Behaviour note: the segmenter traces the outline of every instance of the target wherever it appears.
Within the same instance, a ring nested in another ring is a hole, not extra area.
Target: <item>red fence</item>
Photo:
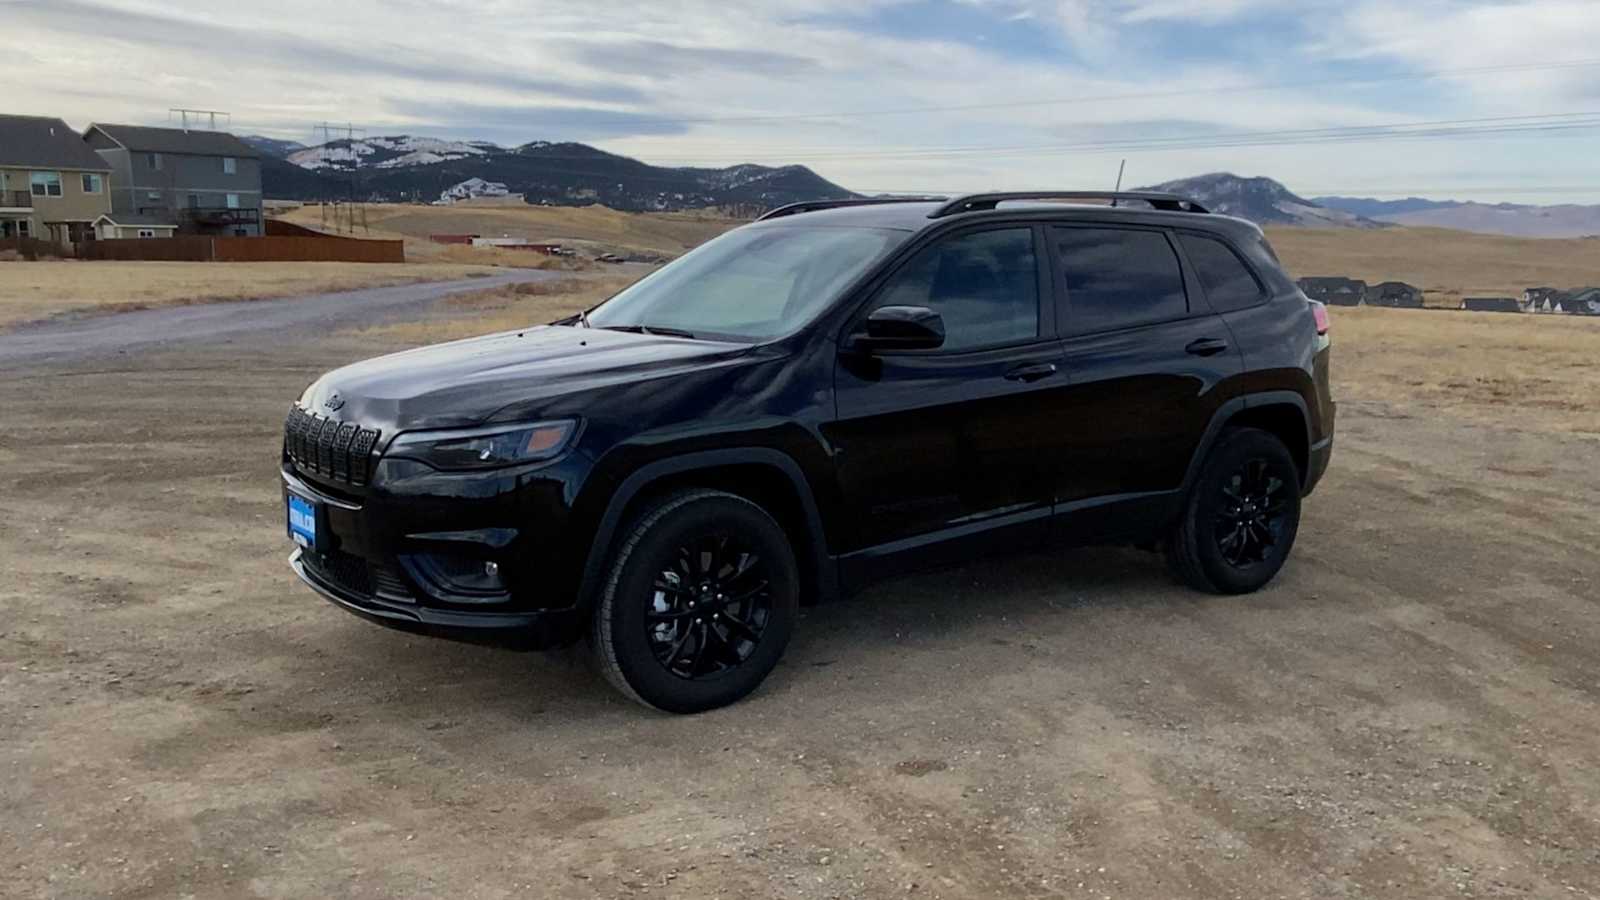
[[[105,260],[256,262],[321,261],[373,263],[400,263],[405,261],[403,242],[398,240],[370,240],[330,237],[226,237],[181,236],[172,238],[100,240],[80,243],[76,251],[80,259]]]
[[[41,256],[60,257],[73,255],[69,250],[54,242],[33,238],[10,238],[0,240],[0,252],[14,251],[20,254],[24,259],[33,260]]]

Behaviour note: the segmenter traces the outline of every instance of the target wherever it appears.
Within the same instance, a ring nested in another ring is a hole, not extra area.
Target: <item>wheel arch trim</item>
[[[1305,431],[1305,443],[1307,448],[1315,447],[1309,407],[1303,395],[1291,390],[1273,390],[1246,394],[1235,397],[1225,402],[1214,412],[1188,465],[1183,484],[1183,492],[1187,492],[1197,478],[1205,459],[1231,420],[1245,411],[1276,406],[1287,406],[1296,408]],[[1301,471],[1302,487],[1309,476],[1309,471]]]
[[[603,569],[630,503],[651,486],[671,477],[733,466],[757,466],[774,470],[786,479],[797,498],[811,550],[809,564],[814,567],[820,600],[833,599],[839,591],[835,559],[828,553],[822,518],[810,486],[800,466],[791,456],[776,449],[761,447],[741,447],[699,451],[673,456],[644,465],[625,478],[608,499],[585,558],[579,585],[578,605],[589,608],[604,576]]]

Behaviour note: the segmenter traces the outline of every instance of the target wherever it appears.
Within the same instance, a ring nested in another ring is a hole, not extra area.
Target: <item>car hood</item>
[[[404,430],[472,426],[507,418],[495,414],[512,407],[522,413],[537,409],[539,402],[599,387],[736,364],[751,353],[752,345],[563,326],[540,326],[425,347],[370,359],[329,372],[306,389],[299,402],[309,412],[380,429],[388,436]]]

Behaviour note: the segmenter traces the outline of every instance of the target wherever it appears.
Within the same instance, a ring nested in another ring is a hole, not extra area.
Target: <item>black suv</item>
[[[281,472],[296,573],[336,605],[386,625],[450,637],[549,647],[589,636],[606,676],[627,695],[662,710],[692,713],[732,702],[754,689],[779,661],[803,604],[838,596],[885,574],[1050,542],[1159,545],[1178,578],[1206,592],[1249,593],[1275,576],[1295,541],[1301,503],[1329,465],[1336,407],[1329,397],[1327,314],[1287,277],[1258,228],[1170,195],[1045,192],[925,200],[810,203],[781,208],[698,248],[583,314],[549,325],[412,350],[339,368],[309,386],[287,417]],[[1112,207],[1061,201],[1113,199]]]

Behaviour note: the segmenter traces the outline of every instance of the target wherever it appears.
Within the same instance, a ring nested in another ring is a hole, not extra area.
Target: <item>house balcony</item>
[[[5,190],[0,192],[0,211],[31,211],[33,207],[33,198],[30,191]]]
[[[179,211],[180,222],[201,228],[223,228],[239,226],[260,225],[260,211],[254,208],[200,207],[189,207]]]

